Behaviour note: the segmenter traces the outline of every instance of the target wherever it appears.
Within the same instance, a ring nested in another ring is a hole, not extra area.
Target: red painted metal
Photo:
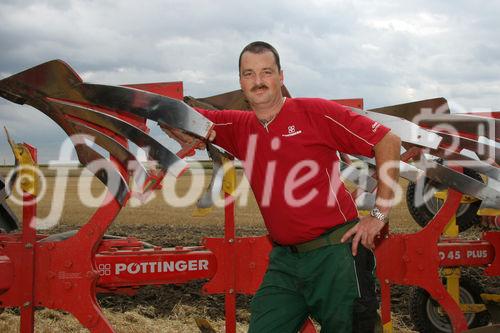
[[[98,252],[95,257],[95,263],[100,275],[96,285],[102,290],[110,290],[122,287],[149,285],[158,285],[167,283],[185,283],[191,280],[211,278],[215,273],[217,269],[217,263],[213,254],[202,247],[182,247],[166,249],[162,248],[156,249],[146,249],[103,251]]]
[[[272,248],[272,244],[267,236],[261,236],[259,237],[253,237],[235,238],[234,245],[227,245],[223,239],[217,238],[204,238],[204,244],[214,255],[217,260],[217,270],[212,279],[203,286],[203,291],[208,294],[213,294],[224,293],[227,287],[226,282],[226,272],[230,263],[226,260],[219,259],[224,257],[228,246],[238,259],[235,266],[235,280],[233,286],[236,293],[247,294],[252,294],[256,292],[262,280],[264,274],[267,268],[268,256]]]
[[[443,308],[450,318],[455,333],[462,332],[467,329],[467,324],[464,316],[456,302],[450,296],[442,284],[438,272],[441,260],[439,256],[437,243],[444,228],[449,222],[457,210],[462,196],[459,192],[449,189],[448,196],[444,204],[438,213],[427,226],[417,233],[400,235],[390,234],[376,247],[375,252],[377,259],[377,276],[381,282],[382,296],[382,320],[384,324],[390,322],[390,284],[413,285],[418,286],[426,290]]]
[[[26,195],[23,210],[23,232],[15,234],[0,234],[0,301],[3,306],[21,307],[21,333],[33,332],[33,314],[35,305],[71,312],[80,322],[92,332],[114,332],[98,305],[95,296],[97,292],[107,292],[133,294],[140,286],[187,282],[196,279],[210,279],[202,288],[206,294],[225,294],[226,332],[231,333],[236,331],[236,294],[254,294],[260,284],[265,273],[272,245],[267,236],[239,238],[235,236],[234,205],[233,198],[226,192],[225,225],[225,238],[204,238],[203,246],[167,248],[146,245],[133,237],[122,239],[101,239],[122,207],[109,194],[103,204],[75,236],[63,241],[51,242],[44,241],[44,235],[36,235],[32,222],[36,216],[36,205],[27,203],[30,196]],[[486,232],[482,240],[440,239],[441,232],[458,207],[461,195],[451,189],[446,202],[434,219],[418,233],[407,235],[389,235],[380,242],[375,251],[378,264],[377,274],[381,283],[383,323],[390,321],[390,284],[415,285],[426,289],[440,304],[451,318],[455,333],[466,330],[466,323],[462,313],[445,289],[438,274],[439,267],[469,266],[486,266],[485,274],[500,275],[500,238],[500,232]],[[128,86],[182,99],[182,82]],[[102,112],[110,113],[148,132],[146,121],[135,116],[89,106]],[[341,104],[363,108],[363,99],[338,100]],[[309,319],[302,328],[301,332],[317,332]],[[128,179],[127,168],[111,157],[117,168]],[[415,150],[404,155],[404,160],[411,159],[422,152]],[[107,133],[126,146],[127,140],[112,133]],[[155,184],[159,184],[164,175],[153,175]],[[192,147],[178,153],[182,158],[191,151]],[[32,146],[29,151],[36,157],[36,151]]]
[[[23,217],[22,221],[23,227],[23,231],[21,239],[21,243],[23,250],[20,254],[21,260],[18,264],[22,262],[20,280],[22,286],[21,293],[21,302],[22,304],[20,312],[21,317],[20,324],[20,333],[32,333],[34,324],[34,291],[35,283],[34,279],[35,261],[35,253],[36,231],[34,227],[34,224],[36,216],[36,207],[35,196],[28,193],[23,193]],[[31,155],[36,159],[36,154]]]
[[[363,109],[364,107],[364,102],[363,98],[355,98],[351,99],[337,99],[331,100],[343,105],[360,109]]]
[[[443,239],[437,244],[438,248],[438,253],[440,260],[439,267],[477,266],[487,266],[493,262],[495,255],[494,242],[483,240],[444,239]]]
[[[161,82],[157,83],[135,84],[128,84],[123,86],[142,90],[150,92],[180,100],[183,100],[184,95],[183,90],[183,81],[177,81],[175,82]]]
[[[500,276],[500,232],[486,232],[483,237],[486,241],[490,242],[494,248],[494,252],[497,254],[494,259],[492,263],[485,269],[485,275],[494,276]]]

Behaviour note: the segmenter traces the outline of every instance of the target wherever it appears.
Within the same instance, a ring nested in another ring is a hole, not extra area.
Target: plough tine
[[[18,104],[27,104],[32,105],[33,99],[38,99],[44,96],[72,98],[82,100],[81,94],[73,89],[82,82],[81,78],[64,62],[60,60],[53,60],[28,69],[4,79],[0,80],[0,96]]]
[[[420,119],[419,125],[426,127],[435,127],[439,128],[440,126],[451,126],[453,130],[466,134],[471,135],[476,138],[480,135],[487,137],[487,133],[495,134],[494,141],[500,141],[500,119],[478,117],[468,114],[466,115],[454,114],[452,115],[434,115]]]
[[[228,158],[231,158],[229,154],[223,152],[216,147],[212,144],[207,144],[207,150],[209,155],[213,161],[213,166],[212,177],[209,185],[206,191],[205,191],[197,202],[196,206],[200,209],[204,209],[212,207],[214,204],[215,198],[221,194],[224,174],[224,171],[222,157],[224,156]]]
[[[375,112],[363,110],[351,107],[350,109],[355,112],[368,117],[391,129],[391,131],[400,137],[402,141],[414,144],[420,146],[434,149],[438,147],[442,139],[436,134],[424,129],[413,123],[405,119],[398,117]]]
[[[422,158],[420,162],[416,162],[414,166],[400,160],[400,176],[415,183],[420,177],[425,176],[435,181],[454,189],[483,201],[482,208],[498,208],[500,205],[500,188],[483,183],[472,178],[462,173],[456,171],[446,166],[433,161]],[[360,156],[358,158],[367,163],[373,166],[375,165],[375,160]]]
[[[500,172],[499,168],[480,160],[475,159],[459,153],[456,153],[450,150],[442,148],[439,148],[435,150],[430,150],[429,153],[435,156],[445,159],[445,165],[449,165],[456,164],[476,171],[489,177],[500,181]]]
[[[369,109],[369,111],[403,118],[407,120],[412,121],[417,117],[421,115],[425,112],[430,111],[427,113],[448,114],[450,113],[446,98],[439,97],[441,98],[436,98],[401,104],[383,107],[379,108]]]
[[[341,176],[342,177],[358,185],[358,188],[368,192],[373,192],[377,186],[377,181],[367,173],[363,173],[359,170],[354,165],[350,165],[342,161],[340,162]]]
[[[428,130],[439,134],[443,139],[441,143],[442,145],[451,146],[455,145],[472,151],[476,153],[482,160],[486,160],[490,159],[495,161],[495,163],[500,164],[500,149],[493,145],[486,142],[479,142],[475,140],[468,138],[463,137],[440,131],[434,130]]]
[[[129,192],[129,188],[126,181],[114,165],[100,154],[85,143],[85,136],[83,135],[78,134],[70,136],[74,145],[82,165],[95,175],[103,184],[107,186],[109,191],[113,194],[116,200],[122,205],[123,205]]]
[[[70,119],[71,124],[78,132],[87,134],[93,138],[95,143],[105,149],[124,166],[128,169],[133,169],[135,173],[135,179],[147,179],[148,173],[144,167],[129,150],[120,143],[111,137],[91,127]]]
[[[495,187],[490,186],[474,179],[462,173],[454,171],[454,170],[436,162],[422,159],[423,163],[423,168],[426,172],[426,176],[431,179],[448,186],[460,192],[474,197],[478,199],[482,200],[484,208],[496,208],[500,207],[500,189]]]
[[[210,130],[213,124],[192,108],[183,102],[163,96],[127,87],[111,86],[84,83],[79,87],[86,100],[90,103],[114,110],[129,112],[144,118],[150,119],[168,127],[177,128],[201,138],[207,138]]]
[[[149,156],[154,160],[158,161],[163,170],[171,172],[175,176],[179,175],[187,168],[187,163],[140,129],[114,116],[88,108],[68,102],[51,99],[51,104],[56,106],[64,114],[72,116],[108,129],[130,140],[139,146],[144,148]]]
[[[105,161],[104,157],[86,145],[84,141],[78,139],[76,131],[67,121],[62,114],[48,104],[45,98],[46,95],[57,96],[61,95],[82,99],[74,89],[74,87],[82,82],[78,75],[66,64],[59,60],[54,60],[34,67],[4,79],[0,81],[0,96],[18,104],[28,104],[40,110],[60,126],[72,140],[79,160],[84,166],[93,165],[92,162],[102,160],[102,165],[106,167],[112,178],[119,179],[118,185],[112,189],[116,199],[123,204],[128,193],[128,186],[120,173],[110,163]],[[94,173],[97,178],[106,185],[108,178],[108,174],[101,169],[88,169]],[[67,94],[71,91],[70,95]]]

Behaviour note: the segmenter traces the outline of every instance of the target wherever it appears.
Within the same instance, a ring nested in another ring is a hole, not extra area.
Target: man
[[[400,140],[382,125],[333,102],[320,99],[288,98],[282,97],[283,73],[277,51],[267,43],[258,41],[247,45],[240,54],[239,65],[240,86],[254,112],[197,110],[216,124],[209,138],[244,162],[245,170],[271,238],[275,245],[270,255],[269,266],[262,283],[252,301],[249,332],[297,332],[309,314],[321,324],[321,332],[369,332],[374,330],[377,304],[373,274],[374,258],[370,249],[374,249],[374,239],[384,226],[390,209],[393,191],[387,183],[379,181],[376,206],[371,215],[359,219],[353,199],[340,180],[337,152],[375,156],[378,171],[383,164],[398,161],[400,152]],[[398,168],[391,168],[387,173],[391,180],[397,180]],[[176,131],[172,134],[181,142],[190,139]]]

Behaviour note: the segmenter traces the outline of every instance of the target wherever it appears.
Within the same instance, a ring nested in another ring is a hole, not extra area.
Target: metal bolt
[[[24,247],[28,249],[33,248],[33,244],[31,243],[26,243],[25,245],[26,246]]]
[[[229,294],[233,294],[234,293],[234,289],[232,288],[229,289]]]
[[[87,277],[91,279],[99,277],[99,274],[93,271],[87,271],[86,274]]]
[[[388,279],[386,279],[384,280],[385,284],[390,284],[390,280]]]
[[[31,304],[32,303],[28,301],[24,303],[23,306],[25,307],[29,307]]]
[[[232,238],[227,241],[231,244],[234,243],[234,239]]]

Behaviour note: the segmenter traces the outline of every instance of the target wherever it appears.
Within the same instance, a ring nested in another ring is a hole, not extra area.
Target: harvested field
[[[107,317],[118,332],[198,332],[193,318],[200,317],[209,319],[219,332],[223,332],[224,321],[224,305],[222,296],[202,295],[200,290],[205,281],[197,281],[188,284],[141,288],[136,296],[106,295],[99,296],[99,301]],[[107,233],[120,236],[135,236],[143,241],[165,247],[199,245],[204,237],[223,237],[223,208],[216,208],[207,218],[191,217],[194,210],[194,201],[184,207],[174,207],[166,202],[159,190],[154,198],[142,205],[130,203],[122,211]],[[39,204],[39,216],[52,223],[56,205],[62,208],[62,215],[56,221],[56,226],[43,232],[52,233],[76,229],[88,220],[95,209],[83,206],[77,189],[80,182],[89,189],[87,196],[102,193],[103,186],[96,180],[91,177],[77,177],[80,171],[72,171],[68,179],[66,188],[56,187],[57,178],[53,172],[45,170],[48,175],[46,195]],[[87,332],[71,315],[56,311],[45,309],[37,312],[37,325],[36,332]],[[248,192],[248,203],[237,207],[236,212],[237,236],[261,235],[265,233],[263,222],[252,194]],[[394,287],[393,292],[394,329],[398,332],[412,332],[407,309],[408,289],[403,287]],[[200,170],[195,170],[180,177],[175,184],[175,193],[179,196],[185,195],[190,188],[194,192],[203,190],[209,182],[210,175],[199,176]],[[406,204],[403,200],[394,210],[391,217],[391,229],[396,232],[413,232],[419,229],[407,212]],[[18,310],[8,309],[0,315],[0,332],[18,332],[19,328]],[[237,318],[239,323],[238,332],[246,332],[249,316],[248,308],[250,297],[240,295],[237,300],[238,306]],[[22,209],[15,203],[15,197],[8,200],[18,217]],[[163,192],[172,194],[173,185],[165,179]],[[241,188],[249,188],[245,179]],[[0,168],[0,174],[4,174],[8,171]],[[240,170],[237,177],[241,181],[242,175]],[[403,180],[400,185],[406,186]],[[56,204],[52,204],[54,196]]]

